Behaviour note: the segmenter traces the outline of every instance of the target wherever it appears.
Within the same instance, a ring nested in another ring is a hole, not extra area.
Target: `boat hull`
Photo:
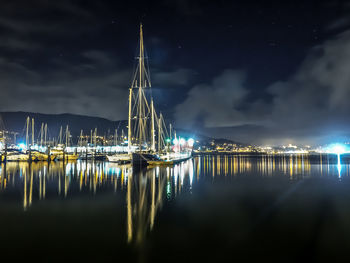
[[[190,156],[186,156],[178,158],[166,160],[152,160],[147,162],[149,166],[165,166],[174,165],[181,162],[188,160],[192,158],[191,154]]]
[[[110,162],[123,163],[127,163],[132,161],[132,156],[129,154],[114,154],[116,155],[111,155],[107,156],[107,160]]]
[[[147,166],[149,161],[158,161],[160,160],[158,156],[154,154],[146,153],[132,153],[132,165],[135,166],[141,166],[139,167]]]

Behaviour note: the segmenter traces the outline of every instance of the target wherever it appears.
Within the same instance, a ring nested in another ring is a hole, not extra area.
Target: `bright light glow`
[[[188,140],[188,145],[189,147],[193,147],[194,143],[194,139],[190,138]]]
[[[179,140],[180,144],[180,145],[184,145],[186,142],[184,138],[180,138],[180,142]]]
[[[174,145],[178,145],[179,142],[177,138],[176,137],[173,141],[173,143]]]
[[[18,146],[19,148],[23,150],[26,149],[26,145],[24,143],[20,143]]]
[[[347,150],[345,146],[346,145],[340,144],[332,144],[334,145],[330,145],[327,149],[327,153],[339,154],[343,154],[347,152]]]

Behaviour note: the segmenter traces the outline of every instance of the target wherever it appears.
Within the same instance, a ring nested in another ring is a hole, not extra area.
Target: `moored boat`
[[[118,154],[111,155],[107,155],[107,160],[110,162],[124,163],[128,163],[131,162],[132,158],[132,155],[127,153],[116,153]]]
[[[147,161],[147,164],[151,166],[162,165],[173,165],[187,160],[191,158],[192,158],[192,156],[191,152],[186,152],[184,153],[170,153],[160,156],[159,160],[153,160]]]
[[[28,152],[24,153],[25,152],[13,151],[8,151],[6,155],[6,161],[37,161],[37,157],[32,155]]]

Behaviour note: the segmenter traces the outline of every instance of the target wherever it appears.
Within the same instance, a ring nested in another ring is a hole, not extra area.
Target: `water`
[[[214,156],[200,156],[173,167],[157,167],[137,172],[127,165],[120,165],[103,162],[43,163],[8,163],[0,167],[0,225],[2,258],[19,259],[34,259],[39,262],[104,261],[152,262],[156,261],[177,262],[199,261],[225,262],[230,261],[265,260],[283,262],[299,262],[306,259],[310,262],[331,261],[340,258],[349,259],[348,250],[350,246],[350,157],[342,156],[339,164],[336,156],[325,155],[321,156],[294,155],[276,156],[232,155]]]

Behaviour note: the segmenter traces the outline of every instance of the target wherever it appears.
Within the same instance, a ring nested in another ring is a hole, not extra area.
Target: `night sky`
[[[258,144],[304,143],[312,144],[346,140],[350,137],[350,16],[350,1],[169,1],[102,1],[2,0],[0,11],[0,111],[25,111],[45,113],[70,113],[102,117],[114,120],[127,119],[128,92],[138,46],[139,23],[143,22],[145,43],[150,66],[153,96],[158,109],[179,128],[188,129],[204,134]]]

